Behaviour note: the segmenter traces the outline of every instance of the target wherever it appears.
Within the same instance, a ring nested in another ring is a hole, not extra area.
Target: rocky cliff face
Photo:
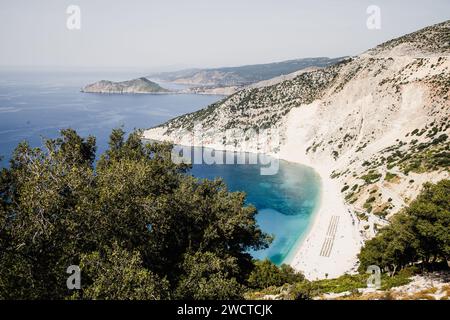
[[[165,93],[170,91],[163,88],[156,83],[149,80],[145,78],[139,78],[131,80],[120,82],[115,82],[104,80],[85,86],[82,90],[82,92],[91,93],[113,93],[117,94],[132,93]]]
[[[367,221],[381,221],[398,211],[403,206],[416,197],[423,183],[449,177],[450,159],[449,145],[450,121],[450,20],[404,36],[384,43],[358,56],[325,68],[300,74],[296,77],[271,86],[244,89],[202,110],[176,118],[160,126],[146,131],[144,137],[187,145],[198,144],[191,132],[195,124],[201,124],[204,145],[217,148],[234,150],[237,146],[248,151],[276,153],[283,159],[312,164],[341,183],[343,197],[356,212],[359,219],[368,223],[363,231],[366,237],[372,237],[378,226]],[[280,143],[261,145],[255,132],[278,135]]]

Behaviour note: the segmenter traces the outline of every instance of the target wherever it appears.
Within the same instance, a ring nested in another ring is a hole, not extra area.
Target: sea
[[[121,127],[127,132],[141,128],[145,129],[162,123],[174,117],[201,109],[225,97],[217,95],[178,94],[153,95],[149,94],[101,94],[83,93],[79,90],[85,85],[100,80],[122,81],[142,76],[142,73],[126,71],[84,70],[69,71],[65,70],[0,70],[0,154],[2,158],[0,166],[6,167],[12,152],[19,142],[26,140],[33,147],[42,145],[43,138],[56,138],[60,130],[66,128],[73,128],[82,136],[94,135],[97,140],[98,155],[106,149],[109,136],[113,128]],[[257,221],[263,231],[273,236],[274,240],[268,249],[249,252],[257,259],[269,259],[277,264],[288,263],[293,257],[297,248],[306,235],[314,217],[320,198],[320,176],[312,169],[302,165],[280,160],[276,175],[261,175],[259,164],[195,164],[190,172],[195,177],[208,179],[221,178],[226,182],[230,191],[244,191],[247,195],[247,204],[258,208]],[[160,83],[161,86],[171,89],[180,88],[179,85]]]

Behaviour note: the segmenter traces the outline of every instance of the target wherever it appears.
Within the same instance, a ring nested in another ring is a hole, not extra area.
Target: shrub
[[[284,264],[278,267],[267,259],[262,261],[256,261],[254,270],[251,273],[248,279],[248,283],[249,287],[256,289],[262,289],[267,288],[273,286],[280,286],[287,283],[291,284],[297,282],[304,280],[303,274],[296,272],[293,268],[288,265]]]
[[[396,176],[397,178],[397,174],[389,172],[386,172],[385,179],[387,181],[389,181],[395,178]]]
[[[373,171],[369,171],[369,173],[365,175],[361,176],[361,179],[365,181],[366,184],[371,184],[379,180],[381,176],[382,175],[378,173]]]

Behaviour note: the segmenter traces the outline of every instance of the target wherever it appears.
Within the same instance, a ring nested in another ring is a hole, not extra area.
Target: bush
[[[318,287],[313,282],[307,281],[303,281],[294,285],[291,289],[289,293],[290,297],[294,300],[310,300],[321,293]]]
[[[388,290],[394,287],[402,286],[407,284],[411,282],[413,280],[409,279],[420,271],[417,268],[413,267],[409,267],[399,271],[396,275],[392,276],[386,273],[383,274],[381,280],[381,290]]]
[[[280,267],[278,267],[267,259],[262,261],[255,261],[255,268],[250,275],[248,279],[248,283],[249,287],[256,289],[262,289],[267,288],[273,286],[280,286],[287,283],[292,284],[304,280],[303,274],[296,272],[293,268],[288,265],[284,264]]]
[[[368,265],[377,265],[386,271],[390,270],[394,273],[413,263],[421,260],[425,265],[433,261],[447,261],[450,257],[450,215],[450,180],[443,180],[435,184],[425,184],[422,193],[410,205],[401,212],[394,216],[391,224],[380,230],[376,237],[366,242],[359,255],[360,265],[360,271],[364,272]]]
[[[26,143],[20,143],[12,155],[10,168],[2,170],[0,176],[0,299],[65,299],[73,296],[66,286],[68,265],[82,266],[82,288],[76,297],[91,299],[162,299],[176,295],[177,298],[241,298],[241,290],[253,268],[252,256],[247,251],[267,248],[271,238],[260,230],[255,220],[256,208],[246,205],[245,194],[241,192],[229,192],[222,180],[199,180],[187,174],[189,166],[174,163],[171,158],[172,145],[165,143],[142,143],[140,132],[133,132],[125,140],[125,132],[117,128],[110,136],[109,149],[96,158],[95,137],[82,138],[73,130],[63,130],[59,138],[45,141],[45,148],[32,148]],[[279,273],[286,278],[289,270],[284,269]]]
[[[356,289],[361,288],[367,287],[367,280],[369,276],[368,274],[362,274],[350,275],[346,274],[342,276],[334,279],[327,279],[314,281],[313,285],[315,288],[316,295],[319,294],[327,293],[331,292],[335,293],[339,293],[347,291],[352,291]]]
[[[393,173],[389,172],[386,172],[385,179],[387,181],[389,181],[395,178],[396,176],[397,178],[397,175]]]
[[[361,179],[365,181],[366,184],[370,184],[376,182],[380,179],[381,175],[381,174],[378,173],[373,171],[370,171],[368,174],[361,176]]]

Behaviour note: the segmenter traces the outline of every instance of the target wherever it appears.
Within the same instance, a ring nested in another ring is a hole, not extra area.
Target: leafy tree
[[[450,260],[450,180],[442,180],[436,184],[426,183],[422,192],[415,201],[413,201],[406,211],[414,221],[414,229],[418,239],[420,248],[420,253],[421,257],[426,263],[440,259]]]
[[[289,295],[295,300],[311,300],[316,296],[320,294],[320,291],[316,284],[312,282],[305,280],[292,285]]]
[[[4,246],[3,256],[0,262],[1,296],[8,298],[46,298],[61,297],[65,292],[65,271],[68,266],[74,263],[77,257],[77,251],[86,246],[86,220],[82,218],[84,211],[80,201],[84,201],[90,197],[93,178],[92,162],[94,157],[95,139],[90,137],[86,140],[80,138],[70,130],[61,131],[62,137],[55,140],[47,140],[45,152],[38,148],[32,149],[25,143],[18,144],[11,161],[11,169],[4,174],[8,176],[7,187],[3,195],[5,199],[6,232],[9,236]]]
[[[87,299],[113,299],[117,300],[146,299],[156,300],[169,298],[169,284],[166,279],[162,279],[144,267],[142,261],[138,252],[130,252],[121,248],[115,243],[112,248],[107,248],[101,253],[97,251],[90,254],[83,254],[81,258],[80,267],[83,271],[83,282],[86,287],[82,292],[82,298]],[[77,291],[72,298],[80,298],[79,294]]]
[[[182,299],[193,299],[197,300],[212,299],[241,299],[242,297],[244,286],[238,283],[237,277],[239,270],[236,258],[230,257],[222,259],[215,254],[210,252],[198,252],[194,254],[186,254],[183,266],[183,275],[176,290],[176,297]]]
[[[450,180],[443,180],[436,184],[427,183],[419,196],[405,210],[394,217],[390,225],[382,229],[376,237],[366,242],[359,255],[360,265],[359,270],[364,273],[368,265],[374,264],[392,272],[392,274],[410,264],[421,261],[426,264],[440,260],[450,260],[450,236],[449,232],[450,228]]]
[[[26,143],[19,144],[11,158],[10,167],[1,171],[0,179],[0,298],[31,299],[59,299],[73,297],[92,299],[127,298],[140,299],[169,297],[175,291],[178,296],[197,298],[226,298],[239,297],[242,287],[254,266],[248,249],[260,249],[269,246],[270,238],[260,230],[255,221],[256,208],[245,205],[245,193],[229,192],[222,181],[197,180],[187,174],[189,167],[184,164],[174,164],[171,159],[172,145],[165,143],[142,143],[139,132],[133,132],[126,137],[122,129],[112,130],[108,150],[95,162],[95,137],[82,138],[73,130],[61,130],[61,138],[45,140],[44,149],[32,148]],[[66,270],[69,265],[82,265],[82,291],[74,295],[66,289]],[[198,279],[198,284],[182,295],[180,289],[191,279]],[[193,256],[204,264],[195,265]],[[126,285],[119,286],[120,281]]]
[[[417,255],[418,243],[413,228],[413,221],[410,216],[400,213],[394,217],[390,227],[383,228],[376,237],[366,242],[365,246],[359,255],[360,263],[360,271],[364,273],[369,265],[377,265],[384,269],[393,273],[407,265],[412,261],[417,260]]]
[[[255,261],[255,268],[248,278],[248,283],[250,287],[257,289],[261,289],[266,288],[272,286],[280,286],[286,283],[290,283],[290,284],[304,280],[304,276],[300,273],[296,272],[293,268],[288,265],[284,264],[279,268],[269,260],[267,259],[261,261]]]
[[[2,252],[4,252],[6,243],[8,238],[6,225],[8,217],[6,213],[7,201],[7,195],[9,183],[8,182],[8,171],[3,168],[0,172],[0,260]],[[1,162],[1,156],[0,159]]]

